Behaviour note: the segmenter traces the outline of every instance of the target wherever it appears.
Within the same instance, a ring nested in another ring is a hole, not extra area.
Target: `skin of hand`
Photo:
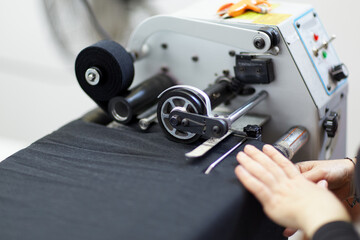
[[[265,212],[273,221],[280,225],[291,228],[303,230],[310,239],[318,228],[327,223],[335,221],[346,221],[350,222],[350,217],[344,207],[334,194],[320,186],[306,179],[299,171],[291,161],[286,158],[273,147],[269,145],[265,145],[261,151],[250,145],[246,145],[243,152],[238,152],[237,159],[240,165],[236,167],[235,172],[238,178],[243,184],[259,201],[262,205]]]
[[[328,187],[340,200],[344,200],[351,196],[352,188],[352,184],[355,166],[350,160],[346,159],[339,159],[337,160],[332,160],[310,161],[306,161],[297,163],[296,165],[300,172],[309,180],[313,182],[317,182],[324,179],[328,182]]]

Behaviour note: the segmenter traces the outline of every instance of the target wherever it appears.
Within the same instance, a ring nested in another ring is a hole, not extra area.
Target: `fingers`
[[[314,161],[306,161],[302,162],[296,163],[296,166],[301,173],[304,173],[311,170],[315,167]]]
[[[321,181],[317,182],[317,185],[323,188],[327,189],[328,187],[328,182],[325,180],[319,180]]]
[[[267,171],[273,175],[275,179],[280,180],[284,179],[286,176],[284,172],[274,161],[261,151],[254,147],[255,146],[248,145],[244,147],[244,151],[250,158],[260,164]]]
[[[260,164],[252,159],[251,156],[249,156],[243,152],[239,152],[237,156],[238,161],[246,170],[249,173],[260,181],[264,183],[269,186],[274,186],[277,182],[274,176],[261,164]]]
[[[271,198],[271,194],[270,191],[263,182],[260,181],[248,172],[243,166],[239,165],[235,168],[235,173],[246,189],[250,192],[263,204]]]
[[[290,160],[285,157],[278,151],[272,146],[267,144],[263,148],[263,152],[272,160],[285,172],[287,176],[291,178],[299,175],[300,174],[298,170],[295,166]]]
[[[313,182],[317,182],[321,180],[321,179],[325,179],[327,173],[324,170],[324,169],[317,167],[317,164],[319,164],[319,161],[306,161],[295,164],[300,171],[304,177]]]

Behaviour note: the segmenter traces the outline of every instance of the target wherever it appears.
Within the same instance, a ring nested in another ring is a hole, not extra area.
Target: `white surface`
[[[6,138],[0,138],[0,150],[1,148],[0,155],[0,161],[4,160],[5,159],[9,156],[24,148],[28,146],[28,143],[19,141],[17,140],[13,140]]]
[[[0,11],[0,27],[1,31],[0,46],[0,122],[0,160],[60,127],[68,122],[77,118],[96,105],[84,94],[78,85],[73,72],[73,62],[64,60],[51,35],[43,13],[42,2],[38,0],[23,1],[14,0],[12,1],[2,1]]]

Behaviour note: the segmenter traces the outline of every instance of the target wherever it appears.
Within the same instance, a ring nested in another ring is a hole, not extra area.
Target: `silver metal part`
[[[234,112],[227,117],[229,118],[225,119],[230,123],[232,123],[234,122],[249,111],[253,108],[268,96],[268,93],[265,91],[261,91],[261,92],[252,98],[250,99],[244,104]]]
[[[161,114],[160,118],[167,132],[179,139],[186,140],[190,139],[196,135],[195,133],[186,132],[180,131],[173,127],[170,123],[170,115],[171,111],[175,110],[179,110],[182,111],[186,110],[190,111],[194,113],[198,113],[198,112],[195,106],[187,99],[180,96],[174,96],[169,98],[162,104],[161,109]],[[170,112],[168,109],[171,108]]]
[[[204,173],[208,175],[215,167],[229,155],[234,151],[242,144],[246,141],[246,140],[245,136],[242,140],[233,147],[227,152],[215,161],[210,165],[209,166]]]
[[[277,148],[284,154],[287,158],[292,159],[295,154],[300,150],[309,139],[309,134],[307,130],[303,127],[296,127],[292,128],[281,137],[274,145]]]
[[[313,49],[314,56],[318,57],[317,56],[319,55],[319,51],[323,49],[328,49],[329,43],[330,43],[337,38],[335,37],[337,36],[333,35],[332,36],[328,41],[324,41],[319,47]]]
[[[269,116],[254,115],[250,115],[248,114],[240,118],[231,125],[231,129],[224,136],[220,138],[211,138],[204,142],[200,145],[191,151],[185,154],[186,158],[189,160],[191,160],[202,157],[219,143],[225,139],[230,135],[243,136],[245,136],[245,133],[243,131],[244,127],[248,125],[255,125],[262,126],[269,120]],[[212,113],[219,115],[225,115],[228,113],[219,111],[215,111]]]
[[[171,91],[175,89],[182,89],[187,90],[191,92],[201,96],[205,107],[206,107],[207,115],[208,117],[212,116],[211,101],[208,95],[203,91],[195,87],[188,85],[177,85],[172,87],[171,87],[162,92],[158,97],[159,98],[164,94],[169,91]]]
[[[140,119],[139,122],[139,127],[144,131],[148,130],[151,125],[151,124],[155,122],[157,118],[157,113],[153,113],[153,114],[145,118]]]
[[[93,86],[97,85],[100,81],[100,74],[96,68],[89,68],[85,73],[85,78],[88,84],[92,85]]]
[[[112,109],[110,111],[113,118],[121,122],[127,121],[129,119],[130,115],[129,109],[125,102],[119,101],[114,104]]]
[[[231,130],[230,132],[229,130],[223,137],[219,138],[211,138],[206,141],[191,151],[185,154],[185,157],[189,160],[202,157],[203,156],[214,147],[223,140],[232,134]]]

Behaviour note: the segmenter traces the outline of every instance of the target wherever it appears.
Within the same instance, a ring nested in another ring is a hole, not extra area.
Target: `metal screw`
[[[236,55],[236,52],[234,50],[230,50],[232,51],[229,51],[229,55],[232,57]]]
[[[214,126],[212,129],[213,133],[215,134],[219,134],[221,129],[220,128],[219,126]]]
[[[187,119],[183,119],[181,122],[181,124],[185,127],[189,125],[189,120]]]
[[[161,66],[161,70],[163,73],[167,73],[169,71],[168,67],[164,66],[162,68]]]
[[[161,46],[163,49],[167,49],[168,47],[169,46],[165,43],[161,44]]]
[[[87,83],[93,86],[97,85],[100,81],[100,74],[98,69],[93,67],[88,69],[87,70],[85,74],[85,78],[87,82]]]
[[[254,46],[258,49],[263,49],[265,46],[265,41],[264,39],[260,37],[256,37],[253,42]]]
[[[172,126],[178,126],[180,124],[180,120],[181,120],[179,116],[175,115],[176,116],[171,117],[169,121]]]

